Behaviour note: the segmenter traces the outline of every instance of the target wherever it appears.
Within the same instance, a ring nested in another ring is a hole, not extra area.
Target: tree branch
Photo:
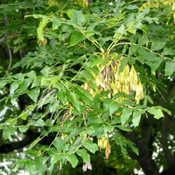
[[[35,133],[30,130],[26,132],[26,134],[25,138],[21,141],[10,143],[8,143],[0,145],[0,153],[8,153],[14,151],[14,150],[23,148],[33,142],[39,135],[38,133]]]
[[[8,70],[10,70],[12,65],[12,53],[9,45],[7,41],[7,46],[9,55],[9,59]]]
[[[32,130],[28,130],[26,133],[26,134],[25,138],[21,141],[7,143],[0,145],[0,153],[5,154],[11,152],[15,150],[21,149],[31,144],[34,140],[40,136],[40,133],[34,132]],[[44,145],[49,145],[51,144],[55,137],[56,133],[53,135],[48,135],[48,136],[43,138],[39,143],[39,144]]]

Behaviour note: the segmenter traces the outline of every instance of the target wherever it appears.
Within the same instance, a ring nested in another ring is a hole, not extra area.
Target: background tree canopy
[[[103,0],[68,0],[1,0],[0,5],[0,163],[0,174],[23,174],[27,171],[30,175],[59,174],[87,174],[107,174],[128,175],[143,173],[147,175],[172,175],[175,171],[175,119],[174,115],[175,85],[175,4],[174,0],[117,0],[113,1]]]

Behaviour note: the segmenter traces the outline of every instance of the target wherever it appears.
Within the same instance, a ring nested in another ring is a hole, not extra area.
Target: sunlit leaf
[[[83,142],[83,146],[88,150],[93,153],[95,153],[98,149],[98,148],[97,144],[93,143],[91,140],[87,140]]]

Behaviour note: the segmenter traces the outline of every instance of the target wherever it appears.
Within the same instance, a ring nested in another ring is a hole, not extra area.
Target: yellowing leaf
[[[154,107],[152,107],[148,109],[148,112],[153,115],[154,115],[155,120],[156,119],[159,119],[163,117],[164,117],[164,115],[161,109]]]

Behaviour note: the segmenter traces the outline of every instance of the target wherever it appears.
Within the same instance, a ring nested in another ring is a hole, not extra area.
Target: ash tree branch
[[[18,150],[23,148],[31,144],[35,139],[39,137],[41,133],[35,132],[31,130],[28,130],[26,133],[26,134],[23,140],[15,142],[5,143],[1,145],[0,146],[0,154],[5,154],[11,152],[15,150]],[[56,133],[52,135],[48,135],[48,136],[43,138],[39,143],[39,144],[44,145],[50,145],[54,139],[56,134]]]
[[[25,138],[21,141],[9,143],[4,144],[0,145],[0,153],[8,153],[13,151],[17,149],[21,149],[33,142],[39,135],[38,133],[35,133],[30,130],[26,132],[26,134]]]

